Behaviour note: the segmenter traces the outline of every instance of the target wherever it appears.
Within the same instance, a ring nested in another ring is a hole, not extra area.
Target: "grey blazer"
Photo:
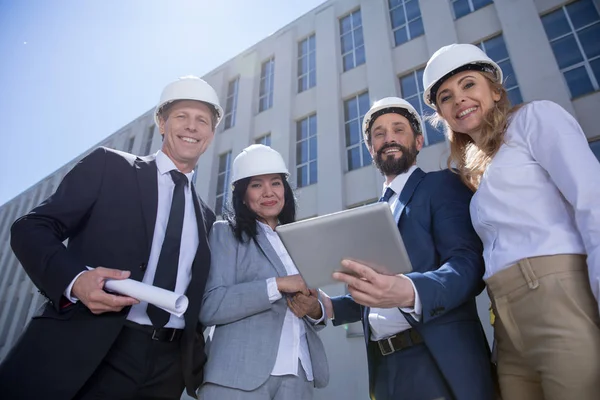
[[[232,229],[226,221],[217,221],[213,226],[209,239],[212,256],[211,266],[200,314],[200,320],[204,326],[216,326],[208,352],[208,360],[204,368],[204,381],[228,387],[249,391],[256,389],[268,380],[274,366],[285,315],[288,308],[285,297],[273,303],[269,301],[266,282],[268,278],[287,275],[285,268],[262,230],[258,228],[257,245],[252,239],[241,244],[235,237]],[[325,325],[315,325],[304,319],[314,378],[314,385],[318,388],[325,387],[329,380],[329,369],[323,345],[316,332]]]

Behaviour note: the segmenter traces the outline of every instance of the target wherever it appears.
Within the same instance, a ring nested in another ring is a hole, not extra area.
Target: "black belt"
[[[143,325],[127,320],[125,322],[125,327],[131,328],[145,333],[153,340],[164,342],[169,342],[178,341],[181,337],[183,333],[183,329],[169,328],[159,328],[157,329],[152,326],[147,325]]]
[[[416,330],[411,328],[405,331],[397,333],[397,334],[387,338],[377,341],[376,342],[382,355],[385,356],[423,342],[424,341],[422,337]]]

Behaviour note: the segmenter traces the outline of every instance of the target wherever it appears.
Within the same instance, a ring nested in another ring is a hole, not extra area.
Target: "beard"
[[[418,152],[416,148],[416,141],[415,139],[409,148],[408,148],[398,143],[386,143],[378,150],[376,156],[373,160],[373,162],[380,172],[385,176],[396,176],[406,172],[415,163]],[[398,149],[402,152],[402,156],[396,159],[395,154],[385,155],[383,153],[390,148],[394,148]]]

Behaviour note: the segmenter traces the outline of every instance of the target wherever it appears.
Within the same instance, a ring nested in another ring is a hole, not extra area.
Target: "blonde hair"
[[[449,125],[441,115],[438,108],[431,119],[434,124],[444,124],[446,132],[450,145],[450,154],[447,161],[448,168],[459,175],[462,181],[474,191],[478,188],[483,174],[504,141],[504,135],[508,125],[510,116],[522,106],[520,105],[512,107],[506,90],[501,83],[496,82],[494,75],[488,72],[478,72],[488,80],[491,90],[500,93],[501,97],[485,115],[481,126],[480,142],[477,146],[468,134],[453,131]]]

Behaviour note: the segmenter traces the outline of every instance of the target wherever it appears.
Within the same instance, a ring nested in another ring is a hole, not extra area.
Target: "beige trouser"
[[[585,255],[556,255],[524,259],[505,270],[499,272],[487,280],[488,291],[496,318],[494,327],[498,358],[499,382],[503,400],[600,400],[600,321],[597,304],[590,289]]]

